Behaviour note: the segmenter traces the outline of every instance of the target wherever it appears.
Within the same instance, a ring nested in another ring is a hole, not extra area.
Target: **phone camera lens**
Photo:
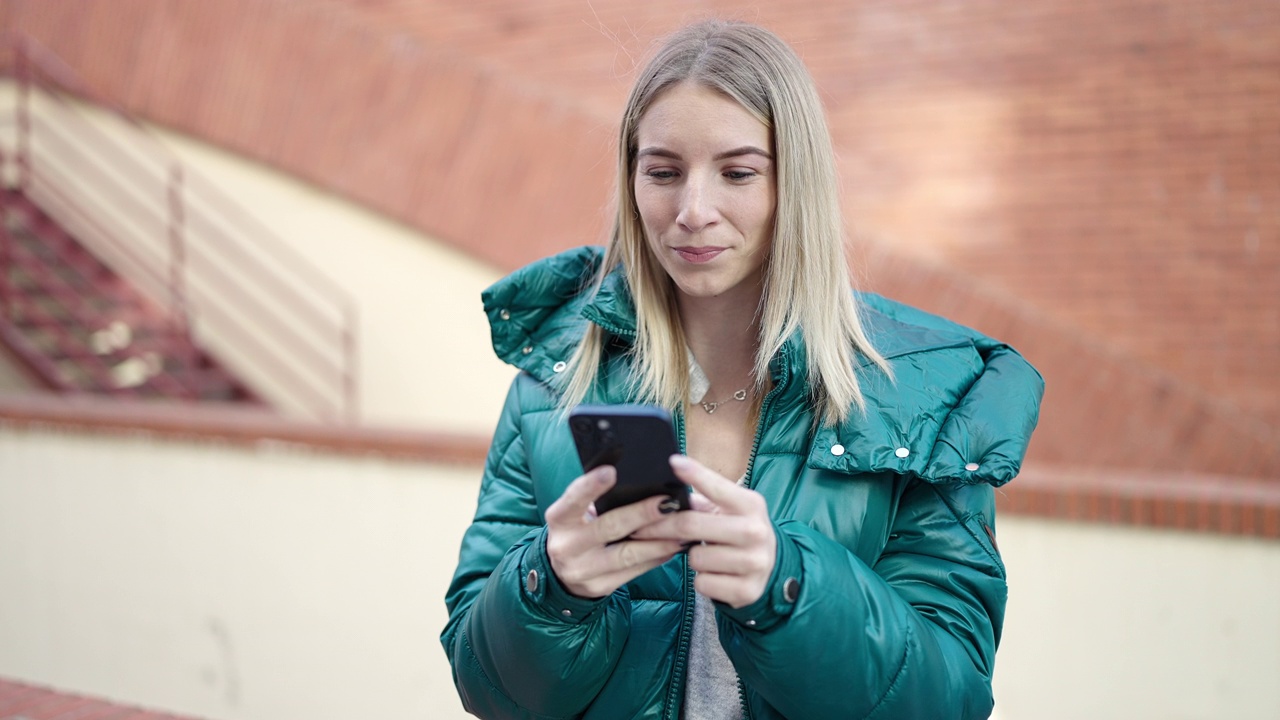
[[[597,422],[597,427],[602,431],[606,431],[610,430],[611,426],[610,422],[606,419],[599,419]]]
[[[583,417],[577,417],[572,419],[571,426],[575,434],[582,435],[588,435],[594,430],[594,424],[591,419]]]

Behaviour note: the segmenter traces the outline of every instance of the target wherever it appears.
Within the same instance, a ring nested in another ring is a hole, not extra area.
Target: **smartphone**
[[[617,483],[595,502],[597,514],[656,495],[670,496],[681,510],[690,509],[689,488],[676,477],[669,464],[669,456],[680,453],[669,412],[662,408],[649,405],[580,405],[569,413],[569,424],[584,472],[602,465],[613,465],[617,472]]]

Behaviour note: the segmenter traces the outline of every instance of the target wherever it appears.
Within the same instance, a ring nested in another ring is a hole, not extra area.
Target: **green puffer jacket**
[[[863,295],[871,341],[894,365],[896,382],[868,363],[858,369],[868,408],[840,426],[814,430],[805,379],[805,348],[795,339],[787,343],[772,365],[774,387],[762,403],[760,428],[745,482],[767,499],[778,539],[776,569],[761,600],[739,610],[716,604],[719,636],[740,677],[746,718],[808,720],[831,718],[985,718],[992,711],[991,675],[1007,594],[1004,568],[995,545],[993,488],[1015,477],[1037,418],[1043,383],[1037,372],[1010,348],[960,326],[874,295]],[[549,380],[562,371],[589,320],[613,335],[592,402],[626,402],[627,348],[635,336],[633,306],[620,273],[613,274],[591,302],[580,291],[602,258],[600,248],[580,248],[536,263],[495,284],[483,294],[497,354],[522,370],[513,383],[490,449],[473,524],[463,538],[457,570],[446,599],[450,618],[441,636],[465,707],[482,718],[676,718],[681,712],[694,601],[691,574],[682,555],[634,580],[605,599],[587,600],[569,595],[552,573],[546,552],[543,512],[582,471]]]

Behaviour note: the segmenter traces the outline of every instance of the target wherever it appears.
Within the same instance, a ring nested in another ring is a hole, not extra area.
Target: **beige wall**
[[[995,682],[998,720],[1254,719],[1280,719],[1280,558],[1280,542],[1212,535],[1048,521],[1009,516],[1000,518],[999,542],[1010,576],[1010,595],[1005,637],[998,654]]]
[[[445,621],[443,598],[462,532],[474,506],[478,469],[319,454],[266,444],[252,449],[207,443],[153,441],[141,436],[91,436],[0,428],[0,676],[214,719],[242,720],[463,717],[437,637]]]
[[[335,720],[356,717],[447,718],[461,716],[437,635],[445,619],[442,598],[455,559],[458,540],[472,512],[479,469],[328,455],[268,444],[256,447],[0,427],[0,674],[92,694],[225,720],[297,718]],[[1005,517],[998,535],[1012,580],[1009,614],[996,670],[997,720],[1280,717],[1280,543]]]

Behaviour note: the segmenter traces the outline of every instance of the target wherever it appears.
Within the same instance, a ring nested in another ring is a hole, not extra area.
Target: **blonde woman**
[[[831,144],[814,84],[793,51],[769,31],[749,24],[713,21],[690,26],[669,38],[641,73],[628,100],[620,129],[617,215],[608,247],[573,250],[524,268],[485,291],[498,356],[520,368],[495,434],[473,524],[465,535],[447,603],[451,617],[442,638],[465,707],[483,718],[982,718],[992,711],[991,676],[1006,597],[1004,570],[995,542],[993,488],[1015,476],[1037,417],[1043,381],[1014,351],[969,329],[849,287]],[[674,472],[695,491],[692,510],[678,513],[660,496],[597,514],[593,505],[617,480],[607,465],[582,475],[564,413],[579,403],[653,403],[671,410],[685,452],[670,459]]]

